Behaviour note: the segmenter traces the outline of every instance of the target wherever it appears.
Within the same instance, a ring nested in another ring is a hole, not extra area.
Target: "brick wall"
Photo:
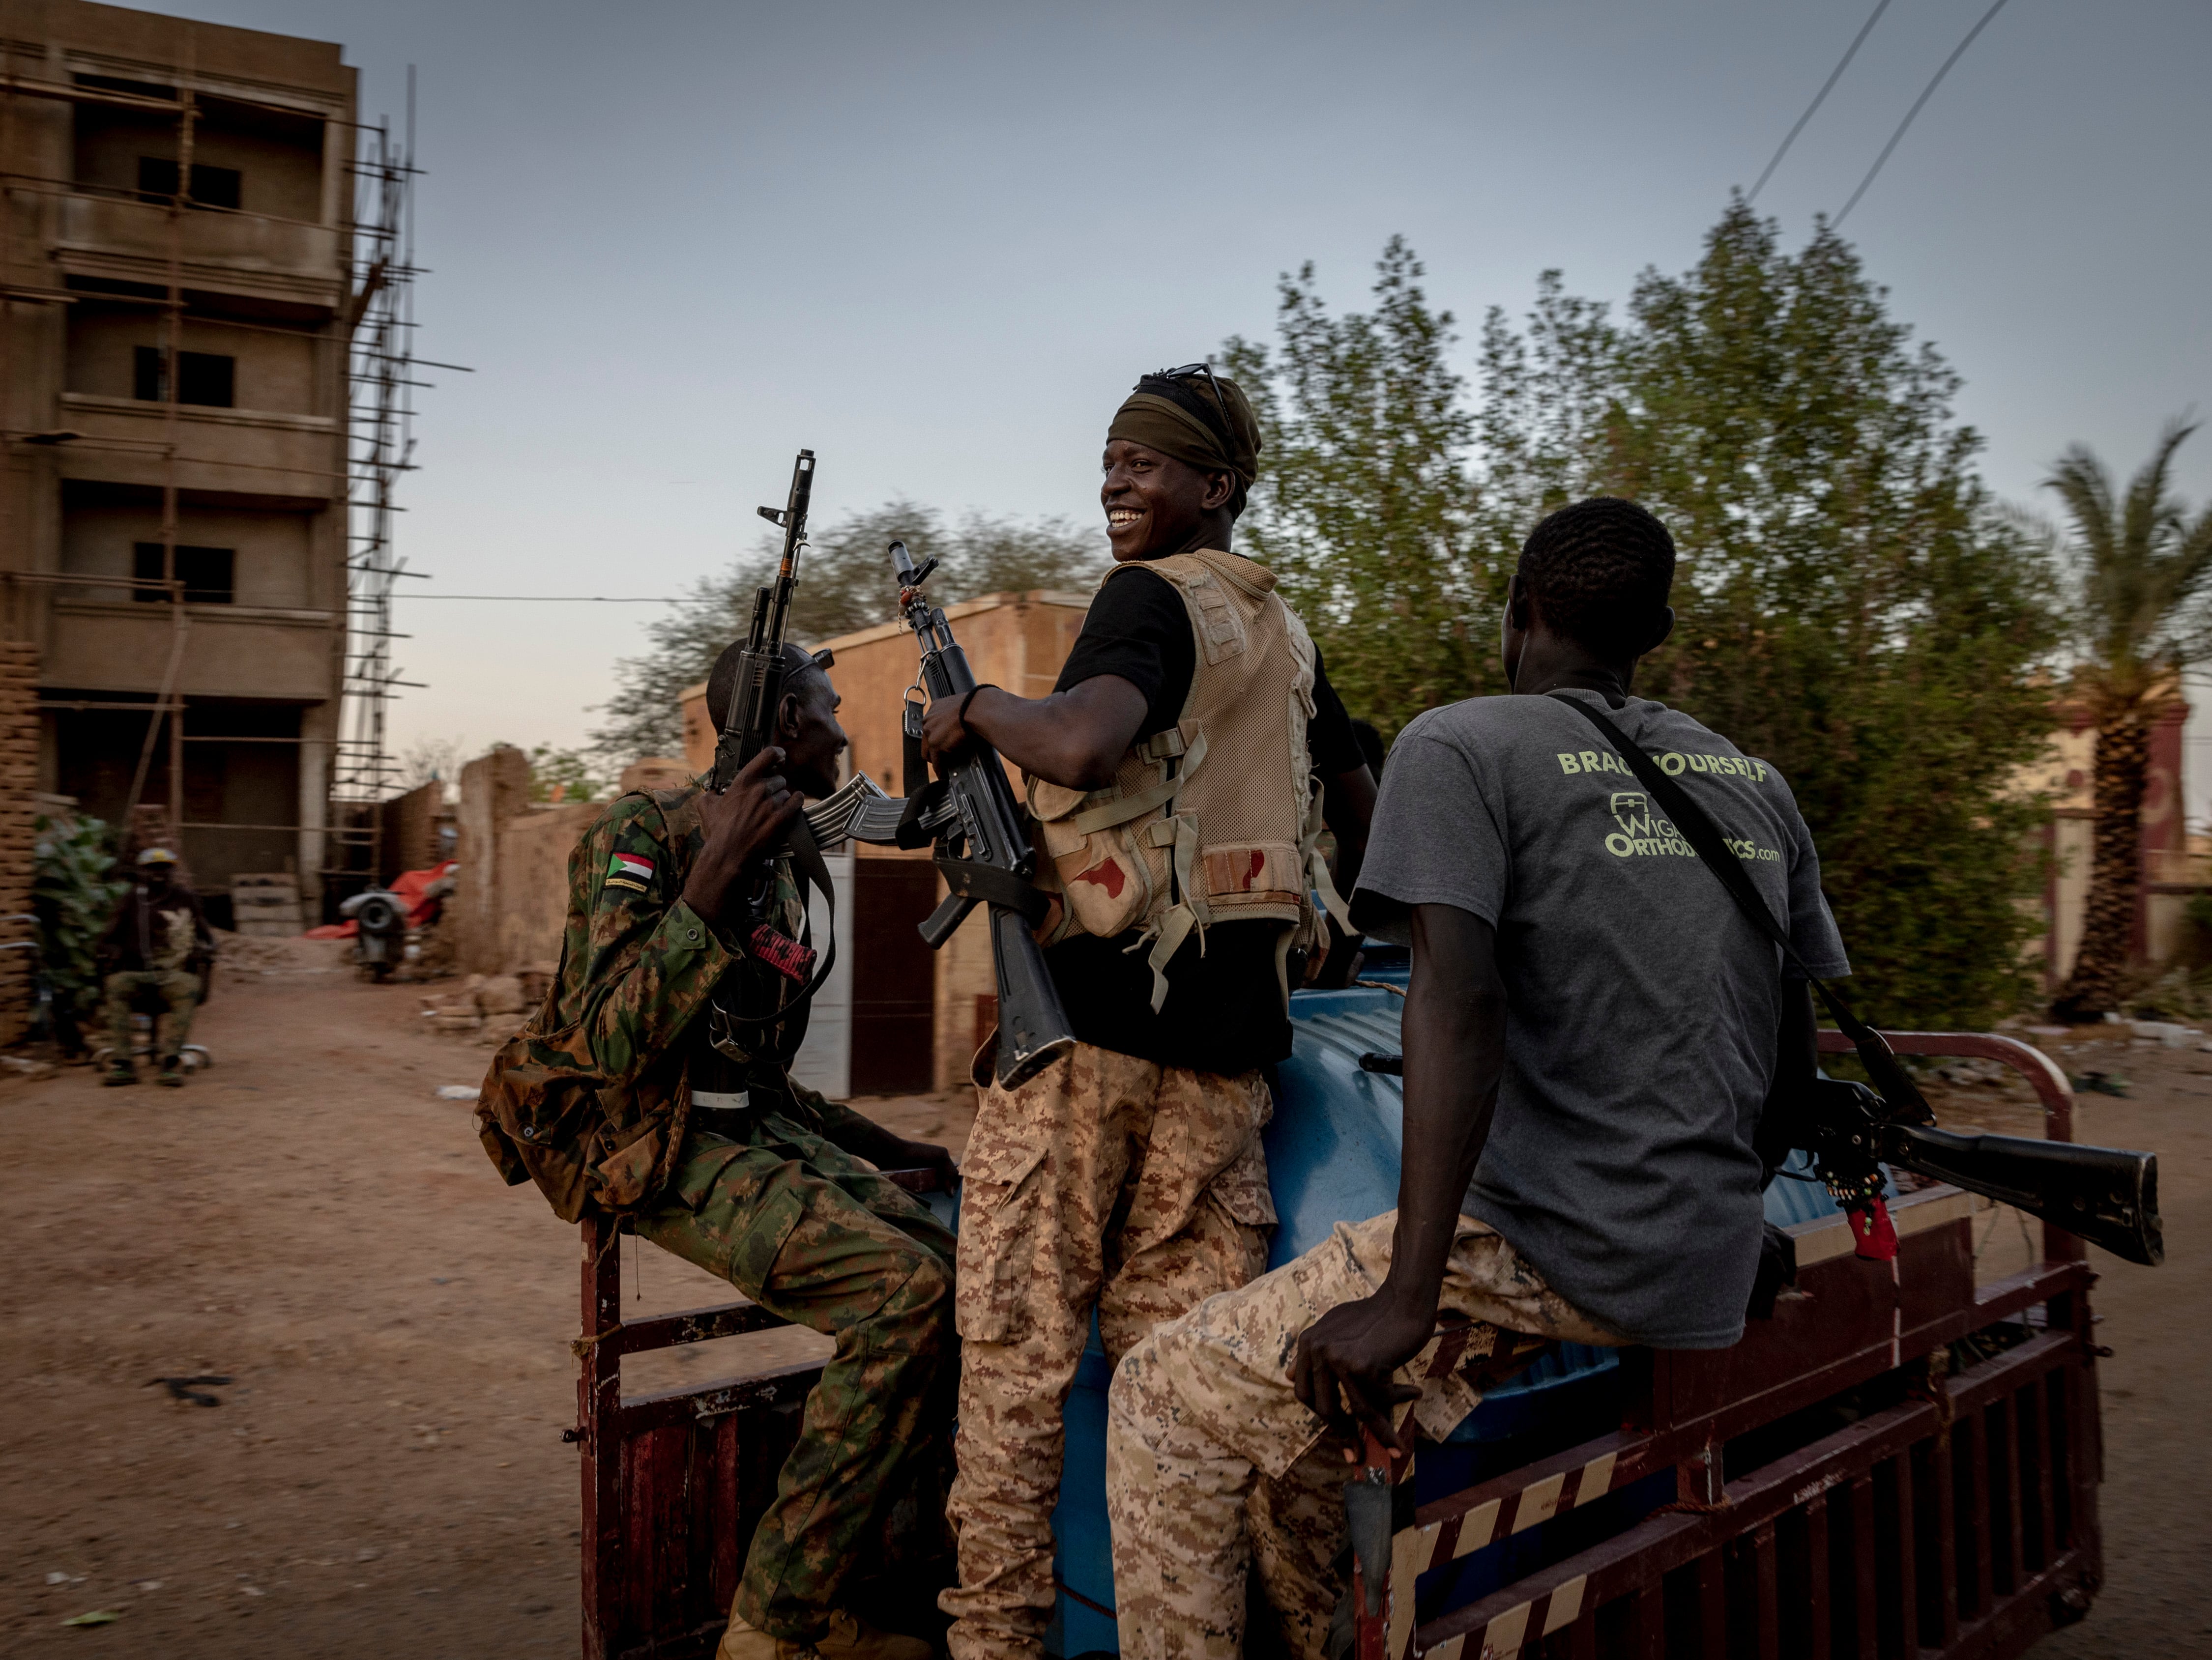
[[[387,883],[406,871],[429,868],[437,857],[437,821],[444,811],[444,782],[434,780],[381,804],[381,860],[380,880]]]
[[[26,642],[0,641],[0,917],[12,917],[29,911],[39,742],[37,709],[39,662],[36,647]],[[23,1034],[31,1003],[31,953],[21,950],[0,950],[0,1045],[18,1041]],[[0,944],[28,940],[33,931],[27,923],[0,922]]]

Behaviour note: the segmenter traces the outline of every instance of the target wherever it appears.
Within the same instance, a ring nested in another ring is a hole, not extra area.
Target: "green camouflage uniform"
[[[880,1133],[869,1119],[789,1082],[782,1068],[804,1032],[805,1009],[774,1027],[725,1024],[713,998],[742,1017],[775,1015],[799,986],[699,917],[680,897],[687,871],[704,840],[696,787],[623,796],[592,825],[571,857],[569,911],[559,972],[544,1004],[494,1060],[477,1112],[485,1148],[510,1184],[533,1178],[564,1221],[593,1209],[631,1217],[635,1233],[718,1275],[772,1312],[835,1337],[837,1347],[806,1403],[800,1439],[781,1472],[776,1499],[755,1534],[732,1615],[774,1636],[803,1643],[823,1633],[847,1575],[907,1489],[941,1457],[957,1365],[951,1320],[953,1239],[920,1203],[838,1145]],[[791,939],[804,933],[805,911],[787,858],[777,861],[769,920]],[[695,1092],[726,1101],[744,1092],[743,1110],[695,1111]]]

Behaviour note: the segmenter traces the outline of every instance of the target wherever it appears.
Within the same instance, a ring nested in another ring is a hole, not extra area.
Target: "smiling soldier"
[[[1308,890],[1336,895],[1316,845],[1324,821],[1337,835],[1339,884],[1355,880],[1375,791],[1356,736],[1308,635],[1263,566],[1230,552],[1233,526],[1255,480],[1260,435],[1248,401],[1237,386],[1195,365],[1143,378],[1109,427],[1102,494],[1114,559],[1052,695],[1033,700],[988,687],[928,711],[924,746],[940,758],[977,735],[1024,769],[1057,904],[1045,956],[1079,1041],[1073,1051],[1020,1087],[987,1089],[965,1164],[955,1321],[964,1343],[952,1517],[959,1530],[960,1587],[944,1595],[955,1660],[1038,1656],[1054,1602],[1050,1518],[1061,1475],[1061,1412],[1095,1312],[1109,1361],[1162,1322],[1251,1280],[1264,1268],[1272,1212],[1259,1134],[1273,1110],[1266,1069],[1291,1052],[1287,996],[1294,962],[1340,978],[1355,941],[1316,917]]]

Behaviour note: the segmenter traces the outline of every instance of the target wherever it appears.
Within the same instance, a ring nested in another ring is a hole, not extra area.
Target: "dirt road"
[[[0,1648],[10,1654],[216,1657],[563,1657],[577,1652],[577,1454],[559,1436],[572,1423],[578,1280],[574,1239],[530,1189],[504,1189],[474,1141],[468,1102],[436,1100],[437,1086],[477,1082],[487,1051],[423,1033],[409,991],[331,972],[226,977],[198,1029],[218,1062],[184,1090],[101,1090],[88,1071],[0,1087],[0,1149],[10,1203],[0,1221],[9,1396],[0,1428]],[[2212,1439],[2203,1433],[2212,1208],[2212,1054],[2126,1048],[2075,1064],[2130,1074],[2134,1098],[2084,1097],[2082,1136],[2160,1151],[2171,1262],[2155,1273],[2109,1263],[2097,1297],[2106,1320],[2108,1584],[2088,1622],[2046,1643],[2039,1658],[2166,1655],[2212,1645],[2212,1579],[2198,1565],[2212,1531]],[[649,1251],[625,1270],[641,1307],[682,1307],[727,1294],[718,1281]],[[963,1144],[967,1118],[957,1105],[921,1099],[888,1106],[902,1131]],[[634,1385],[725,1371],[720,1344],[664,1354]],[[149,1378],[213,1374],[217,1407],[189,1405]],[[61,1623],[91,1611],[118,1616],[95,1629]],[[808,1333],[731,1341],[803,1347]]]
[[[476,1142],[469,1102],[436,1100],[438,1085],[477,1083],[489,1051],[423,1033],[412,993],[330,972],[225,977],[195,1030],[217,1062],[183,1089],[104,1089],[82,1069],[41,1083],[0,1085],[0,1159],[9,1172],[0,1254],[8,1278],[8,1405],[0,1415],[0,1651],[252,1660],[256,1657],[564,1657],[578,1652],[578,1457],[559,1437],[574,1421],[579,1274],[574,1238],[531,1188],[505,1189]],[[729,1299],[722,1282],[649,1250],[625,1277],[651,1309]],[[964,1144],[965,1125],[926,1100],[888,1104],[902,1130]],[[211,1409],[179,1401],[150,1378],[228,1375]],[[738,1340],[795,1351],[821,1341],[801,1331]],[[669,1366],[708,1376],[723,1357],[711,1353]],[[88,1611],[120,1615],[101,1629],[60,1624]]]

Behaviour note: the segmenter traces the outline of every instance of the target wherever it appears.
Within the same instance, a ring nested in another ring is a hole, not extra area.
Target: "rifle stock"
[[[2154,1267],[2163,1261],[2162,1223],[2158,1209],[2155,1154],[2141,1152],[1988,1134],[1960,1134],[1926,1126],[1886,1125],[1878,1139],[1886,1161],[2017,1208],[2132,1263]]]
[[[2158,1211],[2156,1157],[2151,1153],[1982,1133],[1961,1134],[1904,1119],[1881,1095],[1854,1081],[1822,1078],[1813,1084],[1792,1142],[1808,1148],[1840,1206],[1869,1202],[1882,1190],[1882,1165],[1908,1170],[2019,1209],[2130,1262],[2154,1267],[2163,1262],[2162,1222]]]

